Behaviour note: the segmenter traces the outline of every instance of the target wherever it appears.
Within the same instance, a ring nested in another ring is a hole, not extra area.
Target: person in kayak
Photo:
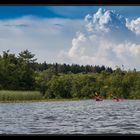
[[[110,95],[113,99],[113,100],[118,102],[119,101],[120,101],[118,97],[114,96],[111,92]]]
[[[119,100],[119,98],[117,97],[113,97],[113,101],[114,100],[118,102]]]
[[[103,100],[100,95],[100,93],[95,92],[95,97],[96,101],[102,101]]]

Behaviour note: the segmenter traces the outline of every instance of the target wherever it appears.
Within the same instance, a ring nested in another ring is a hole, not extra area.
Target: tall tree
[[[36,56],[27,50],[24,50],[26,51],[21,51],[23,52],[19,53],[18,59],[19,57],[19,70],[20,74],[19,81],[20,85],[18,86],[21,86],[23,89],[28,90],[34,89],[35,81],[34,75],[34,71],[32,65],[37,59],[34,59],[34,56]]]

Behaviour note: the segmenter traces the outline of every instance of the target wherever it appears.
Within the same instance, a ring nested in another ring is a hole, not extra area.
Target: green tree
[[[36,81],[36,85],[39,89],[42,95],[45,95],[47,89],[47,85],[50,80],[54,77],[56,76],[56,72],[54,68],[52,67],[48,68],[50,69],[45,70],[42,72],[36,72],[35,81]]]
[[[22,89],[27,90],[31,90],[35,88],[34,86],[35,84],[35,79],[34,75],[35,73],[33,69],[32,64],[35,63],[36,59],[34,59],[34,56],[36,56],[27,50],[24,51],[20,53],[19,54],[18,58],[19,62],[18,61],[19,76],[19,85],[21,88]]]
[[[48,84],[48,89],[46,94],[46,98],[69,98],[73,97],[71,95],[71,78],[67,75],[63,75],[59,77],[57,77],[51,80]]]

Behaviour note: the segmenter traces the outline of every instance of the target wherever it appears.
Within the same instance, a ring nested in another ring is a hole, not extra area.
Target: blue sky
[[[38,62],[46,61],[48,63],[67,63],[71,64],[73,63],[85,65],[87,64],[96,65],[104,65],[112,67],[120,66],[124,65],[126,69],[131,69],[135,68],[140,70],[140,62],[136,61],[139,59],[140,55],[140,6],[0,6],[0,53],[1,55],[3,50],[11,49],[10,51],[17,54],[23,50],[28,49],[34,53],[38,59]]]
[[[101,7],[107,9],[117,10],[120,14],[122,14],[127,17],[138,17],[140,12],[140,10],[139,6],[0,6],[0,19],[15,18],[27,15],[31,15],[40,17],[45,18],[45,17],[52,18],[56,17],[65,18],[73,18],[71,19],[80,18],[84,18],[85,15],[89,13],[93,12],[93,13],[97,11],[99,7]]]

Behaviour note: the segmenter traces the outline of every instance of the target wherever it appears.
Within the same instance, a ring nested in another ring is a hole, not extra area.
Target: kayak
[[[119,102],[121,100],[117,99],[113,99],[114,101]]]
[[[123,99],[112,99],[117,102],[123,101]]]
[[[103,99],[96,99],[96,101],[103,101]]]

